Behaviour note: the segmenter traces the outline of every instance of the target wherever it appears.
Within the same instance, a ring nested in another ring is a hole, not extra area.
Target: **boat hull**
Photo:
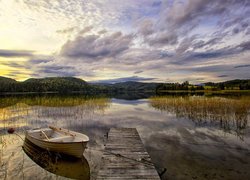
[[[29,141],[29,140],[25,139],[23,146],[23,150],[36,164],[50,172],[60,176],[66,177],[72,179],[84,179],[89,180],[90,178],[90,170],[88,162],[84,156],[80,158],[78,158],[60,153],[60,157],[57,153],[49,152],[37,146]]]

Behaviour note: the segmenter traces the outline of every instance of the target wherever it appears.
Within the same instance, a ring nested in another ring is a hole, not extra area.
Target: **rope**
[[[14,132],[13,134],[17,135],[23,142],[24,140],[18,133]]]
[[[89,147],[87,148],[93,151],[98,151],[103,152],[114,155],[117,157],[119,157],[135,161],[136,162],[142,163],[147,165],[154,166],[154,164],[147,160],[143,158],[139,159],[136,159],[132,158],[122,155],[119,153],[114,153],[110,151],[98,149],[90,148]],[[146,162],[143,162],[144,161]]]

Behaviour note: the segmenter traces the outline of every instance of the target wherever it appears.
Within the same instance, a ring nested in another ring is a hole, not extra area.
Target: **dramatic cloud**
[[[221,1],[215,0],[142,0],[138,1],[130,0],[123,1],[111,0],[87,0],[81,1],[59,0],[50,1],[44,0],[37,1],[33,0],[0,0],[0,23],[4,25],[0,27],[0,62],[1,74],[22,79],[31,76],[39,77],[52,76],[76,76],[89,81],[107,80],[115,82],[129,80],[136,81],[181,82],[187,80],[194,83],[201,83],[205,81],[216,81],[245,78],[249,78],[250,34],[250,0],[225,0]],[[18,69],[27,75],[22,76],[18,73]]]
[[[71,41],[69,41],[63,46],[61,51],[61,55],[66,56],[72,58],[95,59],[107,57],[114,57],[120,54],[129,48],[133,38],[133,36],[129,35],[124,35],[120,32],[116,32],[112,34],[107,36],[90,35],[82,37],[83,36],[78,36],[75,40]]]

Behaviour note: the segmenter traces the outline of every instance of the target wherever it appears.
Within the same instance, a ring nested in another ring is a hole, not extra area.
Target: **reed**
[[[226,131],[234,130],[239,136],[247,126],[249,120],[250,100],[250,96],[247,96],[236,98],[210,97],[198,96],[174,97],[172,96],[170,97],[154,97],[150,98],[150,105],[155,108],[162,111],[167,111],[176,114],[177,117],[181,117],[190,119],[197,124],[202,125],[210,124],[208,125],[218,125]]]
[[[61,119],[74,120],[84,119],[85,115],[90,115],[96,113],[104,113],[105,109],[109,107],[110,103],[110,99],[105,97],[95,97],[73,96],[36,96],[34,97],[19,97],[19,100],[15,97],[8,97],[2,98],[0,109],[0,128],[6,129],[10,127],[18,128],[26,126],[36,120],[38,121],[43,118],[46,119],[57,120]]]

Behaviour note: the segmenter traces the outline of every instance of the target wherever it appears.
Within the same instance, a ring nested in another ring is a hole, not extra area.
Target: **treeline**
[[[250,81],[249,79],[243,80],[235,79],[237,80],[232,80],[224,82],[215,83],[211,82],[205,83],[205,88],[209,89],[211,88],[213,90],[250,90]]]
[[[159,91],[163,91],[174,90],[172,91],[181,90],[185,90],[185,91],[189,90],[193,91],[198,90],[204,90],[204,86],[198,85],[200,86],[196,85],[193,85],[188,83],[190,82],[186,81],[182,83],[163,83],[157,86],[156,89],[157,93]]]
[[[128,81],[126,82],[122,82],[113,84],[108,86],[112,92],[119,92],[136,91],[155,91],[156,87],[160,84],[158,83],[146,83],[140,82]]]
[[[32,78],[22,82],[19,82],[13,79],[4,77],[0,77],[0,93],[6,93],[19,92],[23,93],[30,92],[56,92],[63,93],[72,92],[95,93],[110,93],[129,92],[133,91],[140,92],[156,92],[173,90],[175,91],[182,90],[186,91],[207,90],[250,90],[250,80],[233,80],[224,82],[216,83],[211,82],[199,85],[193,85],[186,81],[182,83],[153,83],[131,82],[133,81],[111,84],[91,84],[81,79],[72,77],[52,77],[37,79]]]
[[[182,83],[163,83],[157,86],[156,89],[157,93],[159,91],[178,90],[192,91],[201,90],[210,90],[214,91],[219,90],[250,90],[250,80],[240,80],[236,79],[238,80],[231,80],[229,81],[216,83],[210,82],[198,85],[193,85],[188,83],[190,82],[186,81]]]

